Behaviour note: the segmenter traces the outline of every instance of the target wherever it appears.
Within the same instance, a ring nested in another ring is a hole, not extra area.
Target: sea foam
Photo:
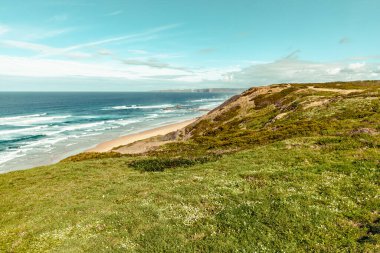
[[[189,119],[199,116],[205,112],[199,112],[198,108],[207,107],[212,107],[221,103],[226,95],[198,94],[181,94],[175,93],[171,94],[153,93],[85,93],[63,94],[59,93],[39,94],[0,94],[0,173],[7,171],[32,167],[58,160],[87,149],[96,144],[127,134],[165,124]],[[1,98],[5,96],[8,100]],[[12,102],[7,104],[6,100]],[[8,96],[12,96],[10,101]]]
[[[175,106],[176,105],[168,104],[161,104],[159,105],[128,105],[116,106],[103,108],[102,110],[125,110],[142,109],[162,109]]]

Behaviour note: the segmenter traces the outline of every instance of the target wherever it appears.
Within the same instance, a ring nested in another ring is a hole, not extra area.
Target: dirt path
[[[323,88],[307,87],[310,89],[317,91],[318,91],[335,92],[346,95],[352,93],[357,92],[361,92],[364,90],[356,89],[350,89],[352,90],[346,89],[339,89],[327,88]]]

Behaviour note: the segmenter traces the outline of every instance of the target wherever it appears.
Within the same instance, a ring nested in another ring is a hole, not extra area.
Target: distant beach
[[[173,131],[182,126],[186,122],[202,115],[219,105],[234,94],[229,93],[189,92],[115,92],[108,93],[92,92],[31,93],[25,92],[2,92],[0,96],[0,173],[51,164],[99,145],[94,151],[102,151],[111,149],[116,146],[125,145],[136,140]]]
[[[192,119],[185,121],[181,122],[167,125],[155,128],[137,133],[124,136],[117,138],[113,140],[101,143],[94,147],[85,152],[106,152],[110,151],[114,148],[121,146],[126,145],[142,140],[153,137],[167,134],[183,128],[192,123],[197,119]]]

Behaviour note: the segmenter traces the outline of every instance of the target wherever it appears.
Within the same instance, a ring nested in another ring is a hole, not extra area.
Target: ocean
[[[0,173],[54,163],[60,160],[88,149],[102,142],[116,138],[120,136],[138,132],[153,128],[194,118],[203,115],[220,104],[234,94],[220,93],[187,93],[165,92],[119,92],[115,93],[85,92],[70,93],[66,92],[53,93],[49,92],[34,93],[14,92],[2,92],[0,96]]]

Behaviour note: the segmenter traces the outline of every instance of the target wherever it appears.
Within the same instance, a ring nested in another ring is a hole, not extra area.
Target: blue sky
[[[31,0],[20,2],[0,0],[0,90],[43,90],[82,90],[117,91],[196,88],[209,87],[243,87],[284,82],[316,82],[340,80],[380,79],[380,29],[380,1],[376,0],[233,0],[165,0],[110,0],[106,1],[72,0]]]

